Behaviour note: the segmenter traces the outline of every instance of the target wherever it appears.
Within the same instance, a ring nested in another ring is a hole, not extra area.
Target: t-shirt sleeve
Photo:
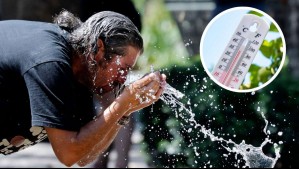
[[[37,126],[55,128],[74,131],[78,131],[81,127],[93,118],[92,103],[92,95],[86,90],[84,90],[80,85],[80,88],[73,78],[72,70],[69,65],[61,62],[49,62],[40,64],[28,70],[24,75],[25,82],[28,90],[32,119],[32,126]]]

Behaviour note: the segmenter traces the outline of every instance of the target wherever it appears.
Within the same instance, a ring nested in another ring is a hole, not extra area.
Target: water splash
[[[163,94],[162,92],[162,96],[161,98],[163,101],[168,98],[172,98],[174,97],[180,99],[184,97],[184,94],[174,88],[167,83],[166,84]],[[151,65],[150,68],[151,73],[155,72],[154,71],[154,67],[155,66]]]
[[[216,141],[221,143],[222,147],[224,147],[228,152],[236,154],[236,158],[237,160],[237,155],[241,155],[245,163],[244,167],[257,168],[273,168],[280,157],[280,149],[278,144],[272,142],[269,138],[269,132],[265,132],[268,126],[268,122],[262,112],[262,116],[265,121],[266,125],[264,131],[267,137],[261,145],[260,147],[255,147],[249,144],[246,144],[244,140],[239,144],[236,143],[230,139],[226,140],[220,137],[214,135],[212,131],[201,125],[197,123],[195,119],[195,115],[192,110],[187,108],[183,103],[178,100],[183,94],[176,95],[178,91],[170,86],[168,86],[169,89],[162,95],[161,100],[171,107],[176,112],[176,116],[179,116],[187,122],[192,124],[195,129],[199,128],[199,131],[205,135],[205,138],[209,137],[213,142]],[[263,148],[267,143],[273,144],[275,151],[275,158],[270,157],[266,156],[263,152]],[[183,117],[180,112],[184,110],[192,117],[188,119]]]
[[[264,114],[262,112],[261,114],[266,124],[264,129],[264,133],[268,136],[263,142],[260,147],[256,147],[249,144],[246,144],[244,140],[239,144],[236,143],[230,139],[226,140],[213,134],[214,132],[202,125],[197,123],[195,119],[195,114],[180,101],[185,95],[168,84],[166,84],[165,89],[163,93],[160,98],[163,102],[169,106],[175,113],[176,118],[182,118],[186,122],[190,124],[194,128],[185,129],[190,133],[193,129],[197,129],[204,134],[205,138],[210,138],[210,140],[214,142],[216,141],[220,143],[222,147],[226,149],[228,152],[236,154],[236,158],[237,160],[237,155],[241,155],[242,159],[246,162],[244,167],[257,168],[273,168],[280,157],[280,149],[278,144],[272,142],[269,138],[270,131],[267,131],[269,122],[266,119]],[[269,157],[263,153],[263,147],[268,144],[273,144],[275,151],[275,158]],[[140,75],[133,75],[131,74],[128,79],[127,83],[130,83],[140,78]],[[191,116],[187,118],[180,112],[185,111]],[[194,150],[197,155],[196,147],[195,146]],[[151,65],[151,72],[153,72],[153,68]],[[260,111],[260,108],[257,109]],[[210,98],[213,96],[209,96]]]

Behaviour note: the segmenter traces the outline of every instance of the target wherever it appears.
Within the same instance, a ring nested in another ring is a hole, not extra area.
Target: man
[[[132,146],[132,142],[131,138],[134,130],[135,125],[135,121],[137,118],[135,112],[134,115],[130,116],[129,122],[127,125],[120,129],[112,144],[106,149],[106,151],[102,153],[94,163],[89,167],[98,168],[107,168],[111,160],[112,151],[115,151],[117,155],[116,159],[113,161],[115,168],[128,168],[130,158],[129,153]],[[135,7],[135,4],[130,0],[98,0],[80,0],[80,8],[79,17],[83,22],[87,19],[92,15],[97,12],[102,11],[113,11],[124,15],[128,17],[134,24],[141,33],[142,26],[141,17],[139,13]],[[99,105],[97,107],[101,108],[103,106]]]
[[[1,114],[0,123],[0,153],[6,155],[21,150],[37,143],[48,137],[49,140],[58,159],[67,166],[78,165],[83,166],[89,163],[108,147],[121,127],[126,124],[131,113],[148,106],[158,100],[164,89],[166,77],[156,72],[148,75],[130,84],[121,93],[116,89],[125,82],[128,71],[133,67],[143,50],[143,42],[139,32],[133,23],[126,17],[118,13],[106,11],[98,13],[92,16],[84,23],[67,11],[63,11],[55,20],[56,25],[48,23],[24,21],[0,21],[0,110]],[[93,97],[95,93],[103,97],[111,98],[111,93],[117,93],[112,101],[106,99],[107,108],[97,116],[93,113]]]

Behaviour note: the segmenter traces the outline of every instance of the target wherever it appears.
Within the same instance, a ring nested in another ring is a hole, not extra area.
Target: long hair
[[[138,49],[143,53],[143,40],[137,28],[130,19],[123,15],[115,12],[109,11],[104,11],[97,13],[93,15],[87,20],[83,22],[78,18],[71,13],[65,10],[63,10],[59,15],[55,17],[54,22],[62,28],[70,33],[70,42],[73,48],[77,53],[86,57],[91,54],[95,55],[98,51],[98,47],[97,43],[98,39],[102,40],[104,44],[105,54],[104,56],[106,60],[110,61],[114,55],[122,56],[126,54],[126,47],[130,45]]]

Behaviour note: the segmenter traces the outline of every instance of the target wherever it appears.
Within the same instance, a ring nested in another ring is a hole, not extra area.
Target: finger
[[[155,102],[159,100],[162,94],[163,94],[164,88],[158,88],[160,89],[156,92],[155,96],[154,94],[149,96],[150,98],[150,102],[143,102],[146,104],[150,105]]]
[[[162,80],[160,72],[156,71],[157,72],[148,73],[144,74],[141,79],[142,79],[147,76],[151,75],[152,76],[151,74],[153,74],[157,76],[158,78],[159,76],[161,80]],[[164,74],[163,75],[166,77]],[[157,78],[157,80],[158,80],[158,79]]]
[[[155,94],[160,87],[160,82],[158,81],[153,81],[151,82],[146,86],[143,88],[143,90],[145,93],[149,93],[153,95],[155,95]]]
[[[163,89],[166,85],[166,75],[165,74],[161,74],[160,79],[160,87],[163,87]]]
[[[156,74],[159,78],[161,75],[159,71],[155,71],[154,74]]]
[[[156,100],[156,96],[155,95],[159,89],[160,87],[159,82],[155,81],[152,81],[150,84],[144,87],[138,92],[141,97],[139,97],[139,101],[140,103],[145,102],[153,102],[151,101]]]
[[[142,78],[150,74],[151,73],[147,73],[143,75]]]
[[[162,93],[163,95],[164,88],[159,88],[159,89],[155,95],[157,100],[161,97]]]
[[[150,74],[138,80],[133,83],[134,85],[134,87],[136,87],[140,89],[141,88],[147,85],[156,78],[156,75],[153,73]]]
[[[160,76],[162,81],[166,81],[166,75],[165,74],[161,74],[161,76]]]

